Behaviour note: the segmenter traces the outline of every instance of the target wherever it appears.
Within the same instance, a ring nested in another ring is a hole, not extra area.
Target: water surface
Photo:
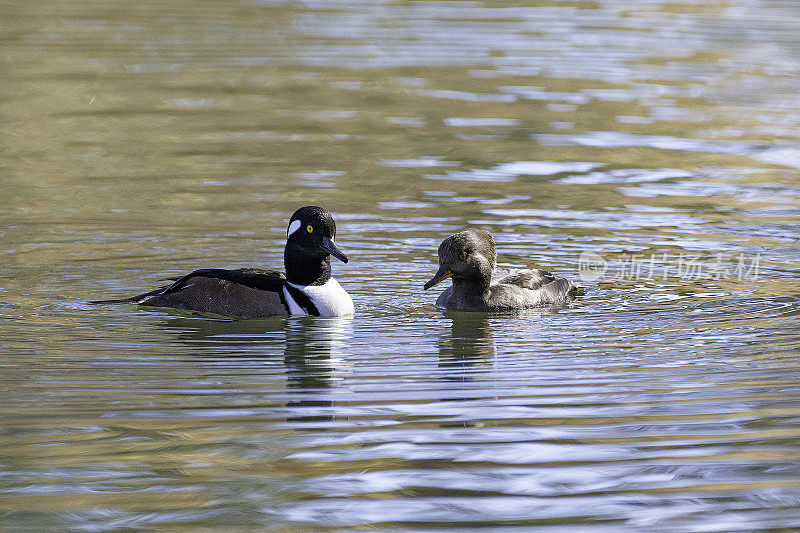
[[[1,381],[0,528],[12,530],[214,529],[308,531],[365,529],[543,531],[781,531],[800,524],[800,366],[797,362],[800,289],[800,119],[798,13],[792,2],[743,0],[700,2],[383,2],[42,2],[35,7],[0,1],[0,253]],[[149,290],[166,277],[201,267],[280,267],[287,220],[298,205],[321,204],[335,213],[338,242],[352,260],[333,269],[356,303],[355,318],[235,321],[119,305],[96,307],[85,301]],[[438,312],[421,285],[435,273],[435,249],[444,237],[468,226],[493,231],[503,266],[540,266],[581,282],[587,292],[563,308],[493,315]]]

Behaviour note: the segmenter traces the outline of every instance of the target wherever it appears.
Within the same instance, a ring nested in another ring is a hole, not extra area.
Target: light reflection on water
[[[798,320],[798,175],[796,13],[788,3],[739,0],[732,3],[572,3],[523,7],[474,2],[171,3],[44,3],[35,14],[9,4],[0,25],[6,83],[0,86],[1,114],[0,317],[3,322],[0,451],[0,529],[210,528],[297,531],[350,528],[620,531],[740,531],[794,528],[800,520]],[[230,321],[119,305],[97,308],[86,299],[138,292],[195,267],[280,267],[286,219],[301,204],[323,204],[336,214],[339,243],[353,261],[333,269],[356,303],[355,318]],[[469,225],[493,231],[504,267],[538,265],[577,280],[582,254],[600,256],[608,269],[568,306],[494,315],[437,312],[422,285],[435,271],[435,250],[444,237]],[[739,260],[758,261],[757,273],[713,275]],[[704,273],[681,269],[681,262],[699,261]],[[650,270],[633,271],[634,261],[651,261]]]

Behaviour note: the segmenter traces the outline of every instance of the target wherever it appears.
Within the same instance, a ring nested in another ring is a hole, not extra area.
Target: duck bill
[[[436,285],[442,281],[453,276],[453,272],[447,268],[441,267],[437,272],[432,279],[425,283],[424,288],[426,290]]]
[[[321,248],[328,253],[333,256],[345,263],[347,263],[348,259],[346,255],[338,248],[332,240],[326,237],[322,238]]]

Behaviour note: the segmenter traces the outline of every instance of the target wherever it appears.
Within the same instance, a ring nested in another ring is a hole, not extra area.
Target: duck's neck
[[[312,257],[304,253],[301,249],[295,248],[294,250],[287,246],[284,253],[284,263],[287,280],[292,283],[305,286],[310,285],[322,285],[331,279],[331,273],[330,256],[326,255],[323,257]]]
[[[489,289],[490,279],[463,278],[453,276],[452,294],[450,306],[457,309],[476,310],[489,308],[488,304],[490,293]]]

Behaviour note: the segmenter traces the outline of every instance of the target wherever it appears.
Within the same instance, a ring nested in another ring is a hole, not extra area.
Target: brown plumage
[[[494,240],[488,231],[477,229],[471,229],[454,234],[443,241],[438,250],[439,260],[439,269],[436,274],[423,288],[427,289],[450,277],[454,280],[453,285],[441,293],[436,302],[437,307],[449,309],[472,311],[487,311],[524,308],[552,304],[564,304],[578,288],[570,281],[541,269],[520,270],[496,269],[496,252]]]

